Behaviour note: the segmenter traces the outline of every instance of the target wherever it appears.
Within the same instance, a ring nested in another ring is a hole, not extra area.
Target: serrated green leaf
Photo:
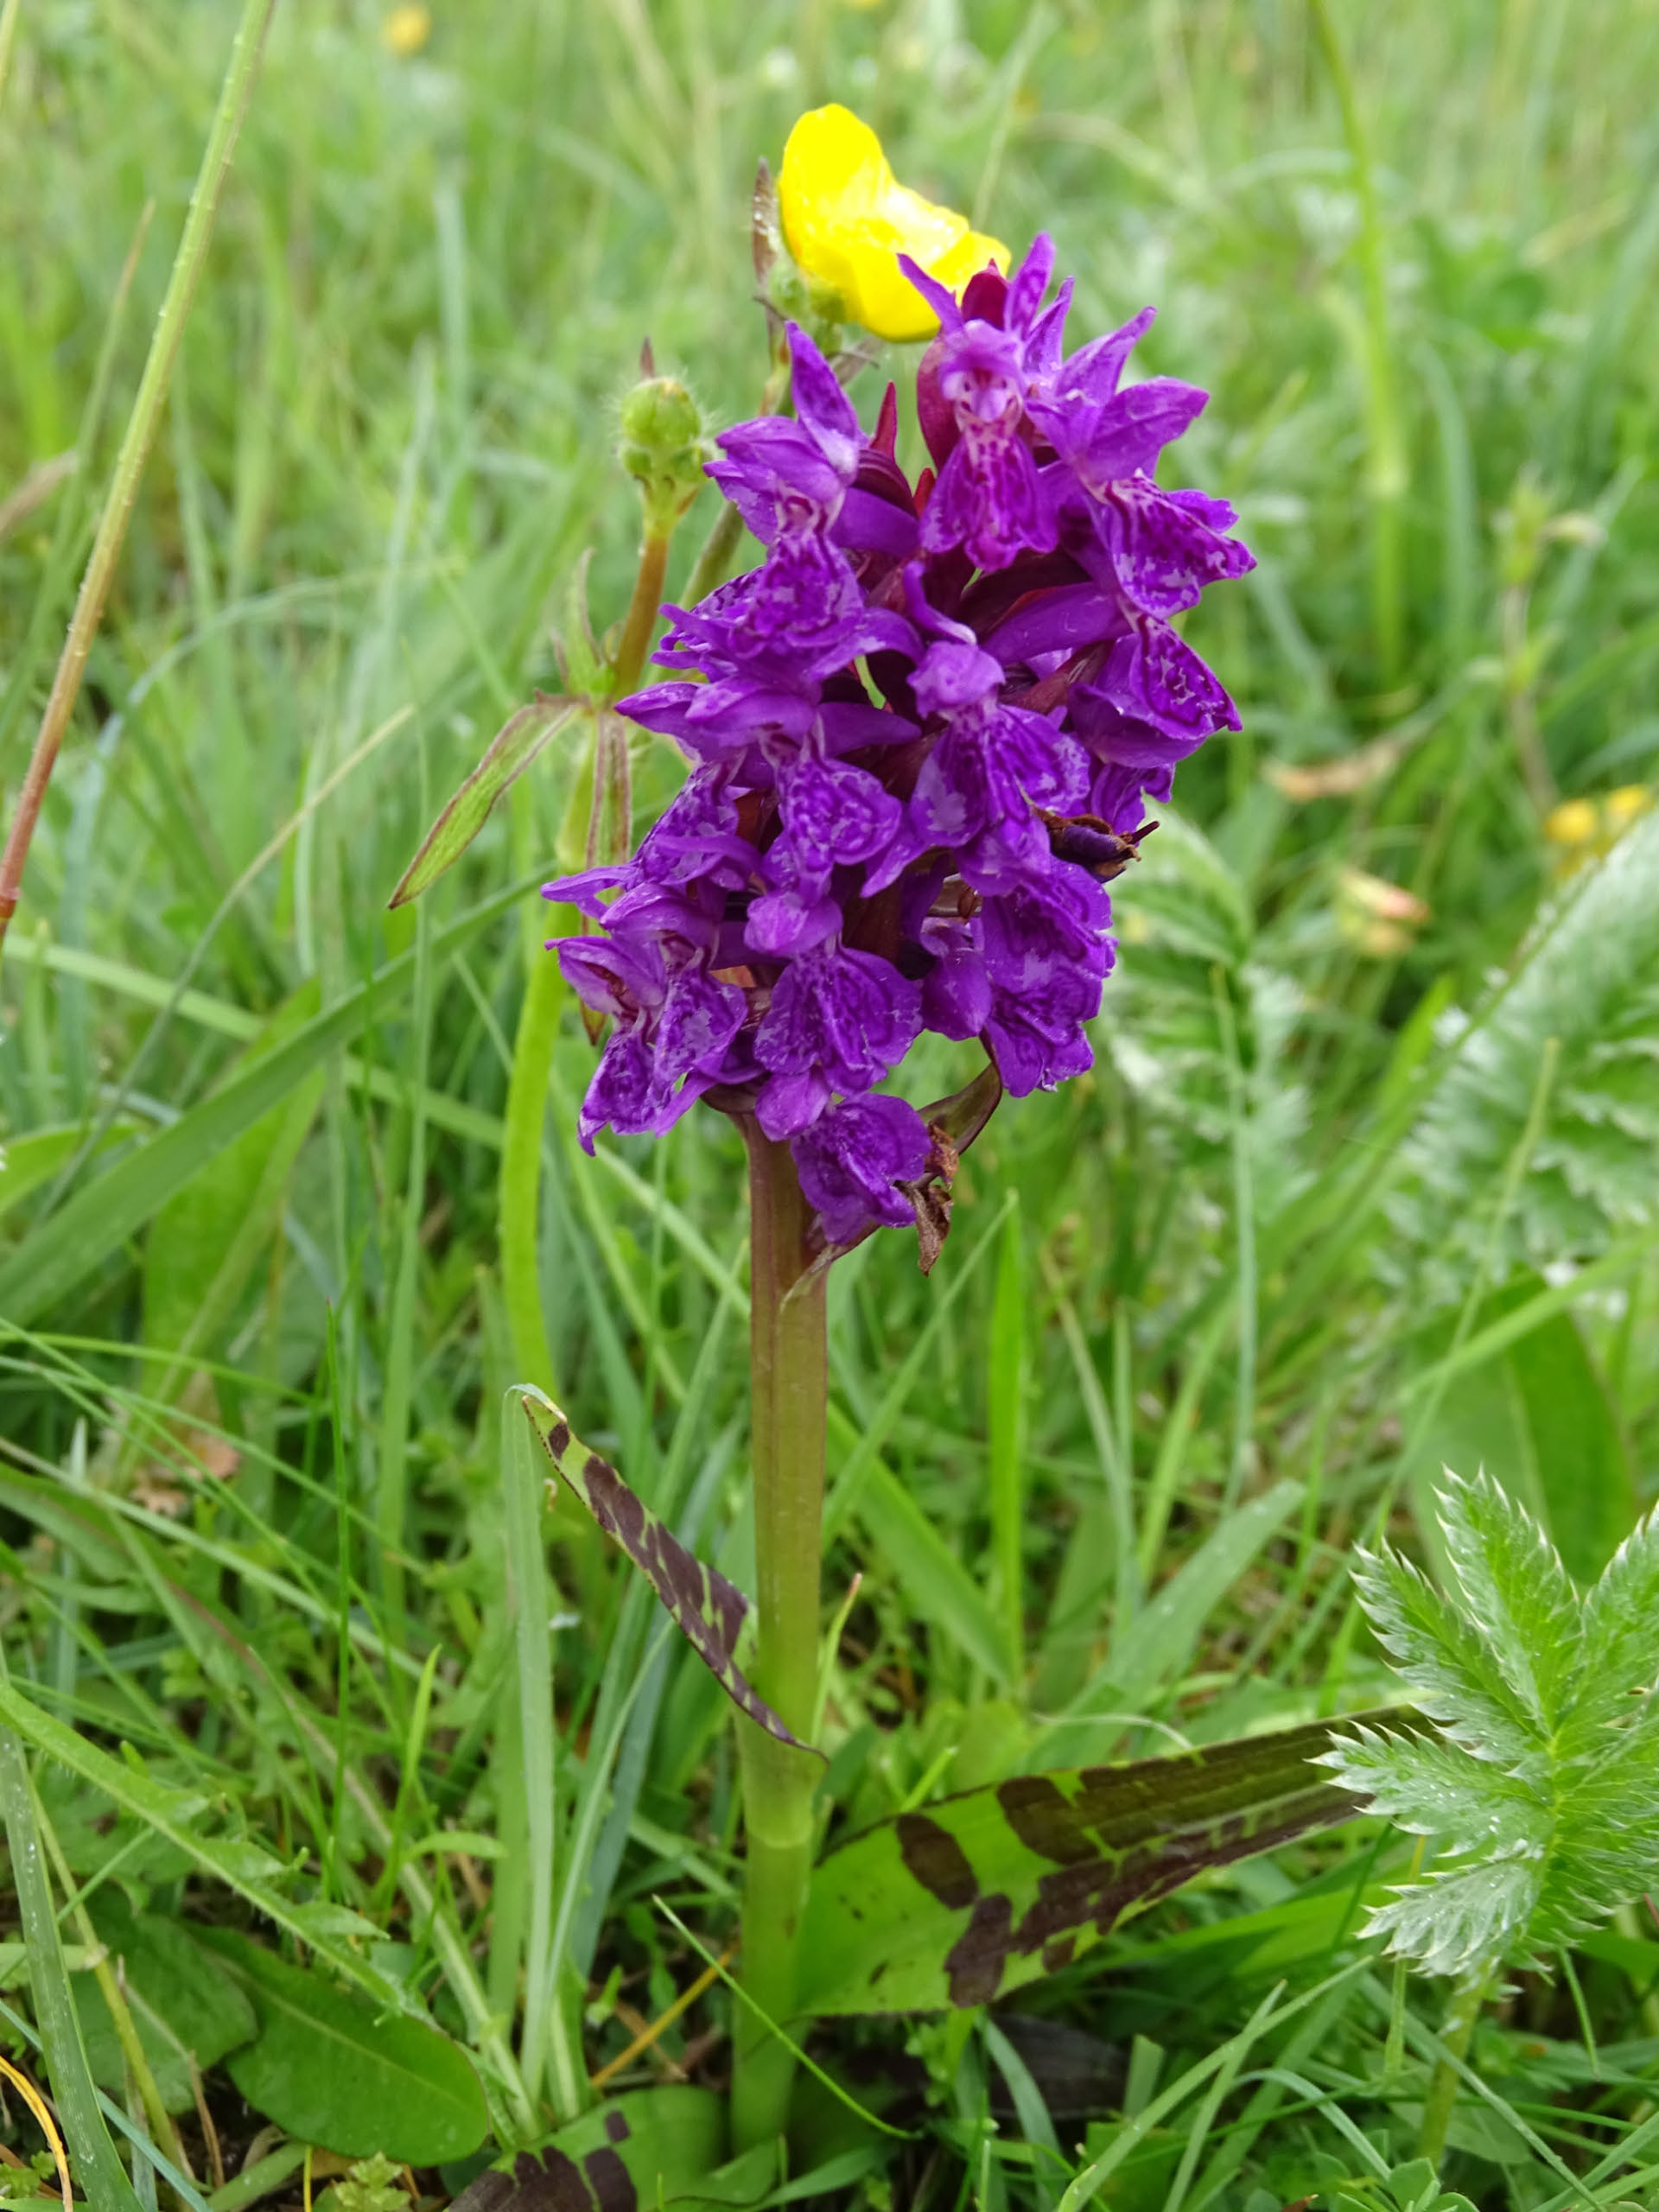
[[[561,1479],[602,1529],[647,1575],[666,1611],[739,1709],[780,1742],[803,1749],[776,1713],[753,1691],[733,1658],[749,1601],[716,1570],[698,1561],[658,1517],[648,1510],[609,1463],[574,1436],[562,1410],[530,1386],[521,1386],[521,1402],[527,1419]]]
[[[1659,1620],[1659,1509],[1654,1510],[1627,1537],[1585,1599],[1583,1615],[1584,1694],[1576,1720],[1592,1726],[1629,1715],[1631,1687],[1643,1681],[1656,1656],[1654,1623]]]
[[[1518,1770],[1537,1764],[1539,1748],[1529,1709],[1506,1681],[1476,1625],[1465,1619],[1420,1572],[1383,1544],[1375,1554],[1362,1548],[1356,1554],[1354,1586],[1375,1631],[1418,1704],[1455,1740],[1474,1745],[1482,1755]]]
[[[479,763],[436,817],[387,903],[394,909],[419,897],[449,868],[477,836],[497,800],[577,711],[582,702],[537,692],[534,702],[517,710],[491,742]]]
[[[1321,1762],[1372,1811],[1413,1833],[1444,1837],[1457,1849],[1468,1851],[1517,1835],[1541,1847],[1548,1840],[1548,1818],[1532,1789],[1491,1762],[1471,1758],[1466,1751],[1424,1734],[1402,1735],[1357,1726],[1337,1740]]]
[[[253,2109],[294,2136],[351,2158],[378,2152],[416,2167],[460,2159],[475,2151],[489,2132],[490,2118],[481,2087],[467,2054],[423,2018],[386,2015],[370,2002],[283,1960],[232,1929],[197,1928],[192,1935],[234,1973],[258,2017],[258,2035],[226,2061],[232,2080]]]
[[[1355,1800],[1315,1764],[1343,1723],[1321,1723],[1120,1767],[1091,1767],[1020,1776],[888,1820],[831,1852],[814,1874],[803,1936],[798,2001],[804,2015],[904,2012],[987,2004],[1083,1954],[1124,1917],[1207,1869],[1252,1855],[1349,1817]]]
[[[1461,1976],[1495,1960],[1523,1939],[1541,1890],[1542,1869],[1540,1857],[1518,1847],[1469,1865],[1435,1871],[1372,1913],[1363,1933],[1387,1936],[1389,1954],[1412,1960],[1426,1973]]]
[[[1484,1471],[1467,1483],[1449,1472],[1439,1497],[1440,1524],[1452,1568],[1471,1618],[1484,1635],[1505,1679],[1546,1732],[1559,1725],[1578,1671],[1580,1645],[1579,1601],[1560,1560],[1539,1525]]]
[[[1433,1748],[1359,1737],[1326,1760],[1372,1811],[1407,1828],[1448,1838],[1461,1856],[1400,1891],[1374,1915],[1370,1928],[1429,1972],[1462,1975],[1505,1961],[1529,1965],[1577,1940],[1619,1904],[1659,1884],[1659,1726],[1651,1688],[1659,1669],[1659,1621],[1645,1606],[1652,1594],[1651,1530],[1644,1529],[1620,1552],[1590,1601],[1580,1598],[1535,1521],[1494,1481],[1451,1482],[1438,1501],[1459,1597],[1453,1605],[1390,1553],[1363,1557],[1355,1581],[1380,1636],[1449,1740]]]

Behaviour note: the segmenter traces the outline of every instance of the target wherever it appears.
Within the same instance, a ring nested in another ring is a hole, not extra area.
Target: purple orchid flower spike
[[[1206,404],[1203,391],[1169,378],[1122,381],[1152,310],[1065,356],[1069,281],[1050,300],[1054,248],[1041,236],[1010,276],[985,269],[957,295],[907,265],[941,324],[918,372],[917,407],[938,476],[912,488],[897,462],[898,410],[891,387],[868,436],[829,363],[799,328],[789,328],[795,414],[734,425],[709,467],[765,549],[760,565],[671,620],[656,658],[671,677],[621,702],[620,712],[677,744],[692,764],[685,785],[625,868],[592,870],[558,887],[601,931],[557,947],[574,988],[614,1025],[582,1109],[582,1132],[663,1130],[703,1095],[788,1147],[825,1249],[840,1249],[880,1224],[916,1222],[936,1252],[955,1150],[890,1084],[922,1030],[980,1049],[1012,1095],[1050,1088],[1092,1065],[1089,1032],[1115,958],[1107,880],[1131,862],[1150,803],[1166,801],[1179,761],[1239,718],[1225,690],[1171,621],[1252,564],[1226,501],[1156,483],[1160,456]]]

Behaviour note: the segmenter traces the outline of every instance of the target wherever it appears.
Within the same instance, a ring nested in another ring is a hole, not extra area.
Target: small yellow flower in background
[[[1547,818],[1544,826],[1547,837],[1553,842],[1569,848],[1590,844],[1598,835],[1600,824],[1599,810],[1593,801],[1583,798],[1566,801],[1556,806]]]
[[[1608,827],[1616,837],[1651,809],[1655,804],[1653,792],[1645,785],[1635,785],[1618,788],[1609,794],[1604,804],[1604,816]]]
[[[777,189],[785,241],[803,272],[838,296],[846,319],[890,341],[924,339],[937,332],[938,317],[899,269],[896,256],[906,252],[928,274],[956,290],[989,262],[1006,271],[1010,256],[1001,242],[971,230],[966,217],[934,205],[898,182],[874,130],[843,106],[833,104],[805,113],[796,122],[786,144]]]
[[[432,18],[429,8],[411,3],[393,7],[385,18],[382,28],[382,41],[392,55],[405,59],[420,52],[427,43],[432,29]]]
[[[1605,855],[1621,836],[1655,805],[1655,794],[1647,785],[1633,785],[1618,788],[1599,800],[1580,798],[1563,801],[1550,812],[1543,824],[1547,839],[1561,849],[1555,871],[1558,876],[1568,876],[1590,860]]]

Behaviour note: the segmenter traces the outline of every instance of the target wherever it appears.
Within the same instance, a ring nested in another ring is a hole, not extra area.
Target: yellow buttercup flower
[[[804,273],[837,296],[844,317],[886,340],[903,340],[929,338],[939,327],[932,309],[905,278],[895,257],[906,252],[928,274],[955,290],[989,262],[1006,272],[1010,255],[1001,241],[972,231],[965,216],[931,203],[897,181],[874,131],[846,108],[832,104],[802,115],[786,143],[778,188],[779,213],[789,248]]]
[[[392,8],[385,18],[382,29],[383,42],[392,54],[400,58],[410,57],[423,49],[429,39],[433,27],[430,9],[422,4],[401,4]]]
[[[1562,802],[1551,811],[1544,824],[1546,835],[1551,842],[1568,847],[1589,844],[1597,837],[1600,827],[1599,812],[1594,802],[1586,798],[1575,798]]]

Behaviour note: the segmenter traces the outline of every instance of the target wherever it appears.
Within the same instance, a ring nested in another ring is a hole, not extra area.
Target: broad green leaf
[[[1349,1818],[1356,1802],[1315,1764],[1330,1747],[1339,1723],[1319,1723],[1134,1764],[1020,1776],[887,1821],[832,1852],[815,1872],[804,1932],[798,2006],[804,2015],[902,2012],[988,2004],[1082,1955],[1132,1912],[1157,1900],[1202,1871],[1260,1853]],[[1411,1715],[1388,1715],[1395,1726],[1410,1727]]]
[[[482,828],[495,802],[578,709],[581,702],[551,696],[537,690],[534,702],[517,710],[491,742],[479,763],[437,817],[387,903],[394,909],[420,896],[458,859]]]
[[[257,2015],[258,2034],[226,2061],[232,2081],[253,2109],[295,2136],[351,2158],[378,2152],[412,2166],[465,2158],[486,2139],[491,2120],[478,2077],[466,2052],[424,2020],[385,2014],[362,1998],[293,1965],[233,1929],[197,1928],[194,1936],[231,1967]]]
[[[1572,1314],[1557,1312],[1479,1364],[1454,1374],[1441,1387],[1409,1473],[1417,1518],[1433,1552],[1440,1544],[1431,1504],[1444,1466],[1471,1476],[1484,1466],[1544,1525],[1570,1572],[1583,1582],[1593,1579],[1630,1530],[1636,1518],[1635,1485],[1629,1452],[1605,1385]],[[1524,1269],[1480,1305],[1471,1325],[1471,1336],[1520,1310],[1546,1288],[1535,1273]],[[1416,1338],[1416,1356],[1430,1369],[1452,1350],[1455,1322],[1449,1315]]]
[[[347,1936],[375,1937],[379,1932],[372,1923],[336,1906],[292,1903],[277,1885],[288,1873],[278,1859],[258,1846],[238,1840],[200,1835],[195,1825],[211,1802],[206,1795],[162,1784],[137,1766],[106,1754],[21,1694],[11,1682],[0,1679],[0,1719],[48,1756],[102,1790],[112,1802],[173,1845],[201,1872],[226,1884],[273,1923],[312,1948],[318,1956],[381,2000],[401,2005],[410,2000],[345,1940]]]
[[[659,1518],[646,1509],[610,1464],[574,1436],[561,1409],[528,1386],[521,1386],[521,1401],[527,1418],[563,1482],[601,1529],[648,1576],[665,1609],[737,1707],[760,1727],[781,1742],[803,1749],[775,1713],[756,1694],[733,1659],[749,1602],[718,1571],[698,1561]]]
[[[137,1915],[108,1885],[98,1892],[89,1907],[97,1933],[119,1966],[129,2007],[168,2110],[178,2113],[193,2108],[194,2094],[188,2054],[203,2072],[257,2032],[257,2017],[245,1994],[219,1963],[200,1949],[177,1922],[153,1914]],[[94,1975],[87,1972],[71,1978],[92,2072],[99,2086],[119,2097],[124,2092],[125,2063],[115,2025]]]
[[[79,1126],[36,1129],[21,1136],[7,1138],[0,1147],[0,1220],[32,1193],[51,1179],[75,1154],[86,1134]],[[125,1121],[114,1123],[104,1135],[98,1149],[105,1150],[131,1135],[134,1125]]]
[[[401,954],[308,1022],[286,1043],[257,1060],[106,1173],[82,1187],[0,1263],[0,1315],[28,1326],[122,1245],[214,1158],[404,994],[414,978],[413,950]],[[523,888],[513,885],[434,936],[429,954],[435,964],[516,901]]]
[[[663,2087],[629,2092],[609,2100],[563,2128],[538,2149],[524,2151],[475,2177],[454,2201],[449,2212],[631,2212],[666,2204],[696,2212],[697,2184],[713,2175],[725,2156],[726,2101],[707,2089],[693,2087]]]
[[[192,1352],[207,1350],[215,1330],[226,1324],[278,1220],[290,1173],[321,1100],[324,1077],[319,1068],[297,1082],[291,1092],[194,1175],[154,1217],[146,1243],[143,1280],[144,1340],[157,1348]],[[316,987],[308,984],[272,1019],[264,1034],[237,1063],[244,1071],[297,1030],[315,1012]]]

